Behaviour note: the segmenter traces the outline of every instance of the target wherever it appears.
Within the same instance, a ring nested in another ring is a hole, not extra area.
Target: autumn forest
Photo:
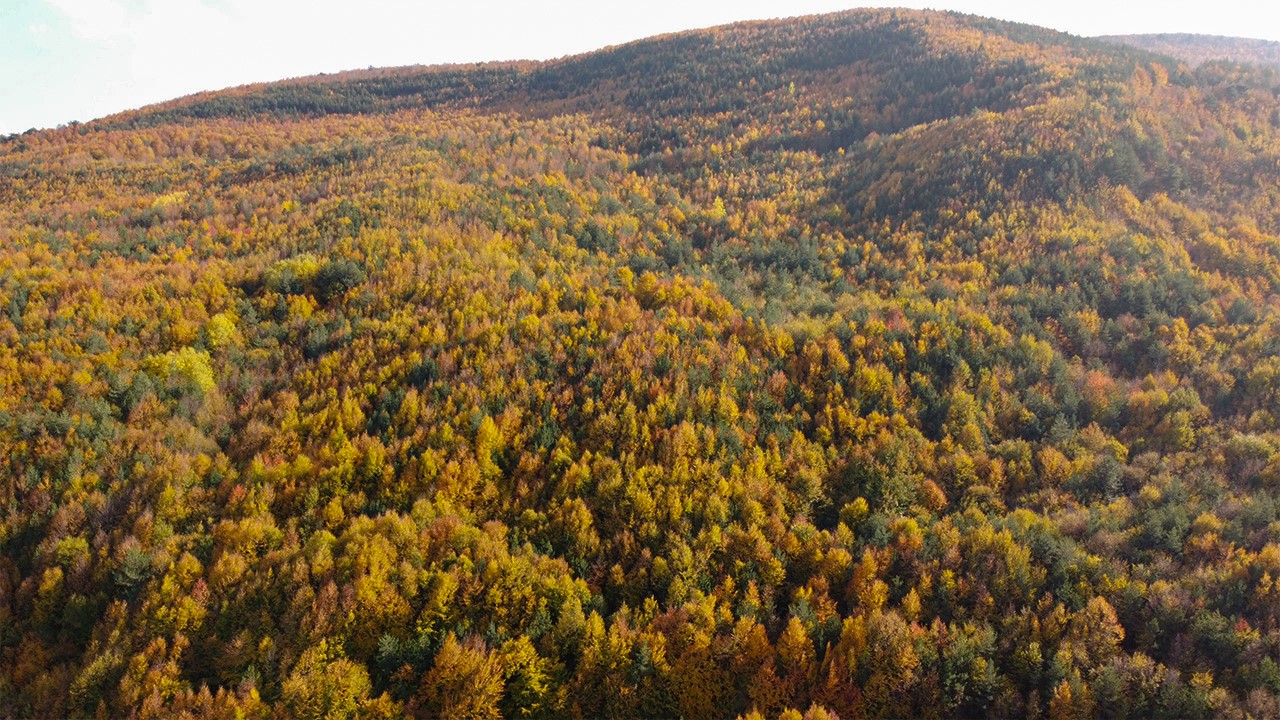
[[[370,70],[212,92],[83,124],[0,138],[0,717],[195,718],[1095,718],[1264,718],[1280,716],[1280,71],[1218,60],[1202,64],[1028,26],[947,13],[865,10],[675,34],[551,62]]]

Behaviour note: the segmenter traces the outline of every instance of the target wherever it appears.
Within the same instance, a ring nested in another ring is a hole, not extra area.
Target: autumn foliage
[[[1280,711],[1280,88],[1275,72],[1218,63],[1195,71],[1171,59],[1021,26],[950,14],[864,11],[675,35],[551,63],[368,72],[205,95],[118,117],[0,140],[0,717],[721,717],[1275,717]]]

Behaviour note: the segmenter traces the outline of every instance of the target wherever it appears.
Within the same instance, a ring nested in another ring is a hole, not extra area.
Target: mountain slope
[[[1010,23],[940,12],[858,11],[665,36],[549,63],[364,71],[205,94],[87,124],[0,140],[0,715],[183,717],[706,717],[810,711],[809,717],[1275,716],[1280,674],[1280,504],[1280,84],[1271,71],[1219,63],[1193,70],[1168,57]]]

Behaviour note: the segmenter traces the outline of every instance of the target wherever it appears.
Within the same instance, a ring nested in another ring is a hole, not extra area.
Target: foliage
[[[1017,25],[951,14],[871,10],[678,34],[550,63],[365,72],[202,95],[111,119],[0,140],[0,716],[187,717],[952,717],[1269,717],[1280,713],[1280,299],[1280,87],[1273,72],[1220,64],[1192,70],[1171,59]]]

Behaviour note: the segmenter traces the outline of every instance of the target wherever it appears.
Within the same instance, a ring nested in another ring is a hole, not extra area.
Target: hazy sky
[[[245,0],[0,0],[0,134],[88,119],[206,89],[363,67],[525,58],[542,59],[580,52],[660,33],[733,21],[825,12],[857,6],[856,0],[652,0],[617,3],[608,0]],[[900,6],[945,8],[1038,24],[1084,35],[1145,32],[1196,32],[1280,40],[1280,4],[1266,0],[1214,0],[1143,2],[1116,0],[938,0],[918,3],[906,0]]]

